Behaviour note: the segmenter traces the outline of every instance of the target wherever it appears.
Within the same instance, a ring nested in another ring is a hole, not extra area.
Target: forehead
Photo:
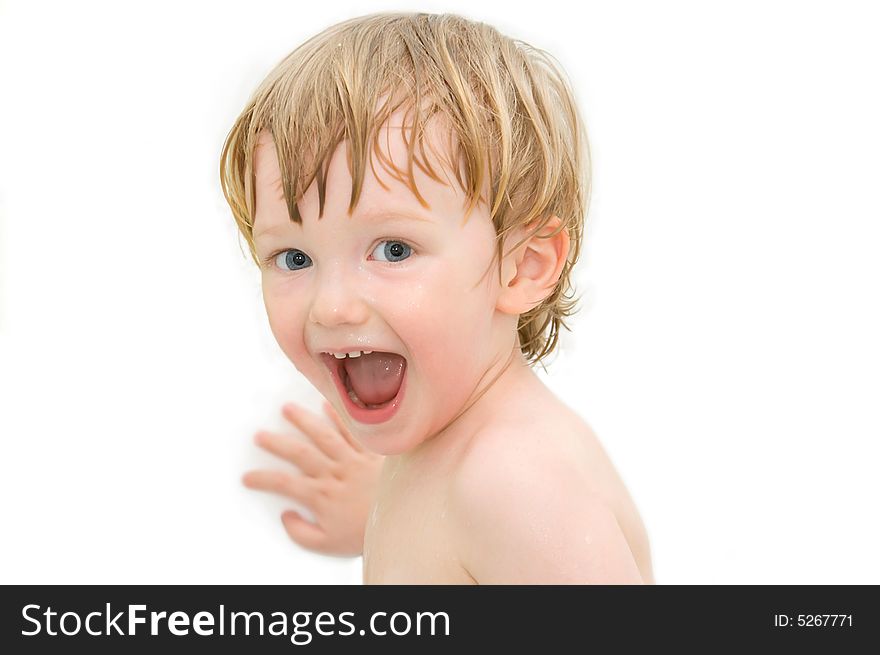
[[[426,126],[424,148],[415,147],[419,158],[426,161],[443,183],[433,179],[414,161],[412,167],[413,182],[428,206],[424,207],[413,193],[406,179],[386,169],[384,163],[370,150],[359,200],[352,214],[353,218],[380,217],[394,214],[430,220],[461,221],[466,212],[467,198],[450,171],[449,131],[446,122],[438,116],[431,119]],[[259,134],[254,159],[256,194],[255,235],[266,230],[279,231],[292,226],[283,194],[280,169],[273,139],[267,130]],[[343,141],[332,155],[327,173],[325,206],[322,221],[330,215],[347,216],[352,187],[351,171],[348,163],[347,142]],[[403,114],[399,112],[380,128],[378,142],[383,156],[389,159],[399,171],[408,171],[409,128],[405,127]],[[317,221],[319,208],[317,184],[313,181],[299,202],[299,209],[305,223]]]

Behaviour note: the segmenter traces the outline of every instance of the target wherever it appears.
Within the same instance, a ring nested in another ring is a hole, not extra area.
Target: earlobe
[[[507,256],[502,264],[502,287],[496,307],[499,311],[510,314],[523,314],[541,303],[552,291],[558,281],[568,256],[570,244],[568,233],[562,225],[561,219],[554,215],[536,234]],[[532,223],[516,235],[518,240],[532,231],[537,223]]]

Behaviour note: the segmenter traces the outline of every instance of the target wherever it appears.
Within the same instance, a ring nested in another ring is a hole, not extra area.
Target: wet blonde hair
[[[427,205],[413,182],[413,164],[443,184],[424,155],[427,141],[426,124],[433,117],[445,118],[449,136],[447,147],[457,165],[447,161],[468,201],[468,216],[478,202],[487,202],[497,237],[493,263],[497,260],[500,280],[504,239],[511,231],[527,226],[531,228],[511,252],[543,228],[553,215],[562,219],[557,231],[567,229],[570,243],[568,257],[553,291],[540,303],[518,317],[519,348],[531,365],[542,360],[556,348],[560,326],[570,329],[563,320],[575,312],[576,298],[572,297],[571,271],[579,256],[590,193],[590,156],[586,131],[566,76],[548,53],[505,36],[491,26],[455,15],[395,12],[366,15],[338,23],[307,40],[288,55],[263,80],[230,130],[221,153],[220,175],[223,192],[255,262],[260,265],[253,241],[255,202],[254,152],[260,132],[267,129],[273,136],[290,220],[301,224],[297,202],[315,179],[323,216],[328,163],[340,142],[348,140],[352,185],[349,215],[359,200],[370,148],[382,165],[400,181],[407,183],[421,204]],[[379,128],[402,107],[413,119],[403,121],[409,131],[407,172],[401,171],[379,149]],[[490,198],[480,197],[487,184]],[[416,160],[416,144],[424,158]]]

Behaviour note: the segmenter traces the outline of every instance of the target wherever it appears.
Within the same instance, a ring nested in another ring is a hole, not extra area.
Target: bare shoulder
[[[477,582],[485,584],[625,584],[642,582],[639,571],[614,511],[597,490],[580,458],[572,454],[572,438],[552,430],[538,432],[529,426],[506,423],[486,430],[475,438],[450,480],[450,514],[455,526],[455,541],[461,564]],[[556,427],[566,431],[574,428],[567,423]]]
[[[468,480],[477,480],[486,475],[495,475],[505,478],[513,473],[556,479],[561,485],[567,482],[579,484],[581,491],[587,491],[598,496],[604,496],[602,485],[605,478],[601,472],[607,459],[591,427],[574,412],[561,403],[554,402],[552,406],[542,407],[542,412],[525,412],[519,415],[511,414],[507,419],[485,427],[472,440],[458,463],[457,479],[465,486]]]

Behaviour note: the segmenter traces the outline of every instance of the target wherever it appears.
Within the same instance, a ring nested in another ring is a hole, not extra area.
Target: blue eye
[[[294,272],[306,268],[312,264],[312,260],[303,252],[297,249],[285,249],[270,256],[266,261],[275,265],[280,271]],[[412,253],[412,248],[404,242],[393,240],[386,240],[379,243],[371,254],[380,261],[391,263],[399,262],[409,258]]]
[[[379,258],[380,261],[385,261],[393,263],[405,260],[412,254],[412,250],[410,246],[400,241],[387,240],[379,243],[373,253],[381,252],[388,259],[383,259]]]
[[[299,250],[293,249],[289,249],[278,253],[272,257],[281,270],[295,271],[304,268],[312,262],[306,254]],[[283,265],[279,263],[283,261]]]

